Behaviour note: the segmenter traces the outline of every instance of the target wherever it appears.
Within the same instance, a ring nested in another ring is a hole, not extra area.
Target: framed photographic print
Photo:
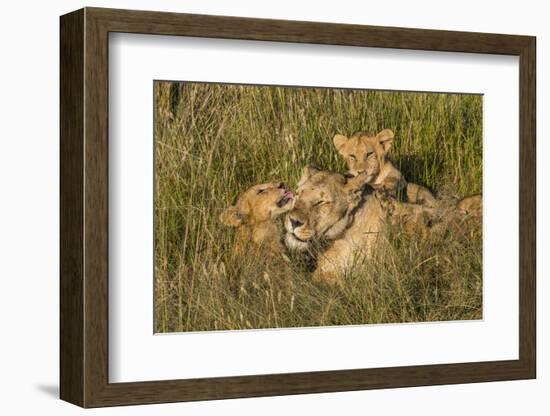
[[[524,379],[536,376],[535,291],[535,37],[90,8],[61,16],[61,215],[60,398],[83,407],[92,407]]]

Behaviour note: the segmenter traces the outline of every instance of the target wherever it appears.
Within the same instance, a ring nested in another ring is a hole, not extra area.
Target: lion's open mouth
[[[277,206],[280,208],[286,205],[291,201],[293,200],[294,196],[294,195],[292,192],[288,191],[286,191],[282,198],[277,202]]]

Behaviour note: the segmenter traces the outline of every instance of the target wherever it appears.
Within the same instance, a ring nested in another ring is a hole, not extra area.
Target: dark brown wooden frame
[[[85,8],[63,16],[60,20],[61,112],[60,279],[60,395],[63,400],[85,407],[90,407],[342,391],[536,378],[535,234],[536,214],[535,140],[536,110],[536,42],[535,37],[523,36],[335,24],[91,8]],[[108,37],[109,32],[117,32],[357,46],[512,55],[519,56],[520,74],[519,132],[520,184],[519,350],[519,360],[332,371],[126,383],[109,383],[108,373]]]

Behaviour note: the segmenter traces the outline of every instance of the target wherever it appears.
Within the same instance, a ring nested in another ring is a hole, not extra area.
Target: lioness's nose
[[[285,187],[285,186],[284,182],[280,182],[278,185],[279,190],[280,189],[284,189]]]
[[[290,216],[290,221],[293,229],[294,229],[304,224],[302,222],[291,217]]]

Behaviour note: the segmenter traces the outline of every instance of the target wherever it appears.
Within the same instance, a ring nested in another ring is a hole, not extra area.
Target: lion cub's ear
[[[238,227],[242,225],[244,221],[244,216],[239,210],[236,206],[230,206],[221,213],[219,218],[221,223],[227,226],[234,227]]]
[[[393,131],[389,129],[385,129],[378,133],[376,137],[386,153],[390,150],[392,143],[393,143],[394,135]]]
[[[345,136],[340,134],[336,134],[333,139],[333,143],[336,149],[341,153],[341,150],[342,148],[348,140],[349,139]]]
[[[304,167],[302,171],[302,175],[299,181],[298,182],[297,187],[301,186],[308,180],[313,176],[318,173],[321,172],[321,169],[316,167],[317,166],[309,165],[305,167]]]

